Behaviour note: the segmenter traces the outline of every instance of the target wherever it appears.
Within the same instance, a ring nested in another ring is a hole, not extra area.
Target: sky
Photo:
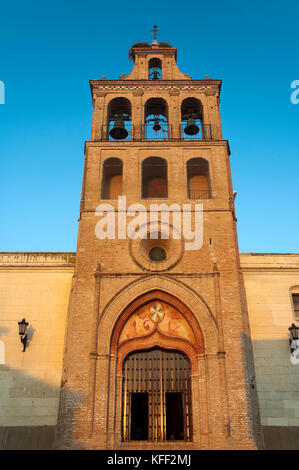
[[[105,2],[89,0],[16,1],[2,3],[0,13],[0,80],[5,86],[5,104],[0,104],[0,197],[2,202],[0,238],[0,251],[76,251],[80,197],[84,158],[84,141],[90,139],[92,109],[89,79],[116,79],[133,68],[128,58],[128,49],[136,42],[152,42],[151,30],[156,23],[160,32],[157,40],[169,43],[178,49],[178,67],[195,79],[208,77],[223,80],[220,106],[224,138],[230,142],[233,186],[237,192],[236,209],[240,252],[299,253],[299,218],[298,214],[299,172],[299,104],[291,103],[291,82],[299,79],[299,1],[272,2],[252,0],[246,3],[238,1],[189,2],[167,1],[142,2],[135,0]]]

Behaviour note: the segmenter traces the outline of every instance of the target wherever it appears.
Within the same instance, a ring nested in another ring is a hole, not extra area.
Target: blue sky
[[[178,48],[178,67],[194,78],[222,78],[221,111],[224,138],[229,139],[234,190],[238,192],[236,203],[240,252],[298,252],[299,228],[298,206],[299,178],[299,106],[291,103],[291,81],[299,79],[299,3],[294,1],[264,2],[214,1],[210,3],[190,1],[185,4],[176,0],[155,2],[125,1],[102,2],[90,1],[16,1],[1,5],[0,24],[0,80],[5,83],[5,104],[0,106],[0,195],[2,203],[0,242],[0,251],[74,251],[76,246],[83,161],[84,141],[90,139],[92,109],[89,85],[89,79],[105,78],[118,79],[123,72],[127,74],[133,66],[128,59],[128,51],[133,42],[152,41],[150,31],[155,23],[160,31],[158,40],[168,42]]]

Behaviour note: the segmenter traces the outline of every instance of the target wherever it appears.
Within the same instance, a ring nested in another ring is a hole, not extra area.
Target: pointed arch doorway
[[[124,361],[123,366],[122,411],[122,437],[123,441],[143,440],[156,442],[173,440],[192,441],[192,409],[191,386],[191,369],[189,360],[182,352],[156,347],[146,351],[139,351],[129,354]]]
[[[115,358],[117,380],[115,384],[116,398],[115,432],[119,437],[124,447],[138,441],[149,445],[153,442],[164,442],[168,445],[173,441],[184,443],[198,440],[200,431],[199,422],[198,394],[202,387],[198,387],[199,362],[204,361],[204,343],[201,329],[194,315],[179,299],[168,293],[154,289],[140,296],[125,308],[115,325],[111,341],[111,352]],[[205,382],[203,382],[203,395],[205,393]],[[139,416],[144,417],[139,422]]]

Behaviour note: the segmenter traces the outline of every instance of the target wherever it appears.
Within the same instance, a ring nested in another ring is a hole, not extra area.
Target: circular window
[[[165,271],[170,269],[178,263],[183,256],[184,248],[184,240],[178,236],[177,230],[171,225],[160,222],[152,222],[145,224],[141,227],[139,237],[135,239],[131,239],[129,245],[130,253],[135,263],[143,269],[151,271]]]
[[[149,254],[149,258],[153,261],[157,262],[162,261],[166,259],[166,253],[164,249],[160,247],[154,247],[150,250]]]

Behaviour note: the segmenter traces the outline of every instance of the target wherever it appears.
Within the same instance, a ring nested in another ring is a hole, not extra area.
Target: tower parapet
[[[117,80],[91,80],[90,84],[93,101],[93,119],[91,140],[102,141],[158,141],[162,142],[173,140],[191,141],[206,140],[222,140],[222,135],[219,108],[221,80],[208,78],[200,79],[194,79],[180,71],[176,63],[177,49],[166,43],[135,43],[130,50],[129,55],[135,63],[132,70],[127,76],[123,75]],[[159,118],[165,121],[158,132],[151,132],[150,123]],[[198,131],[190,133],[185,132],[189,120],[195,121]],[[123,127],[127,131],[110,133],[117,120],[117,128]],[[148,100],[152,100],[149,115]]]

